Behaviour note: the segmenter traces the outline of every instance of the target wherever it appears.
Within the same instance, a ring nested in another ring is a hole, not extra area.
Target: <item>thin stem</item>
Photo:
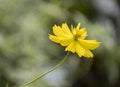
[[[18,87],[24,87],[36,81],[49,73],[53,71],[62,65],[66,60],[68,58],[69,52],[65,55],[65,56],[57,65],[50,69],[46,72],[44,72],[44,73],[39,75],[39,76],[28,82],[27,82],[20,86]]]

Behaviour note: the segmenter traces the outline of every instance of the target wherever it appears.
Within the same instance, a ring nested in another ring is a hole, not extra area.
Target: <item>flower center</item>
[[[80,34],[75,34],[74,37],[75,42],[80,36]]]

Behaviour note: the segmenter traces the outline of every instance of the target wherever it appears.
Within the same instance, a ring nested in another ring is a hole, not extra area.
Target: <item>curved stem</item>
[[[32,80],[23,84],[24,85],[22,85],[18,87],[24,87],[36,81],[49,73],[53,71],[62,65],[66,60],[68,57],[69,53],[69,51],[66,55],[57,65],[50,69],[46,72],[45,72],[42,74],[41,74]]]

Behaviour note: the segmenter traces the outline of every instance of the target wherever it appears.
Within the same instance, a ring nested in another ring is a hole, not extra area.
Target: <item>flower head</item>
[[[80,30],[80,23],[76,26],[78,27],[75,27],[71,26],[71,31],[69,28],[67,24],[65,23],[63,23],[61,27],[56,25],[53,26],[53,33],[56,35],[53,35],[49,34],[50,41],[51,39],[53,42],[61,44],[62,46],[66,46],[65,51],[71,51],[73,53],[77,53],[79,57],[83,57],[81,56],[88,57],[93,57],[93,53],[90,51],[93,50],[100,46],[100,42],[98,42],[95,40],[86,40],[87,32],[85,28],[81,28]]]

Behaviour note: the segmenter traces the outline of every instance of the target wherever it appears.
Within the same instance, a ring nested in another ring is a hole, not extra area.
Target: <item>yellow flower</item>
[[[80,23],[76,26],[78,27],[75,27],[71,26],[71,31],[69,28],[67,24],[65,23],[63,23],[61,27],[56,25],[53,26],[53,33],[56,35],[53,35],[49,34],[50,41],[51,40],[54,42],[59,43],[63,46],[66,46],[65,51],[71,51],[73,53],[77,53],[79,57],[83,57],[81,56],[88,57],[93,57],[93,53],[90,51],[93,50],[100,46],[100,42],[98,42],[95,40],[86,40],[87,32],[85,28],[80,29]]]

